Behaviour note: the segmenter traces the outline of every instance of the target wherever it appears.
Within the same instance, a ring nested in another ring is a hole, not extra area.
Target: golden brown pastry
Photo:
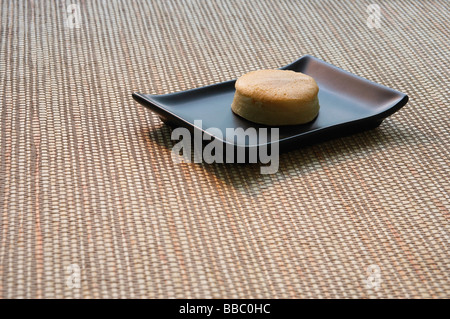
[[[236,91],[232,105],[232,111],[238,115],[252,122],[274,126],[285,125],[303,124],[311,121],[318,115],[319,109],[318,93],[319,89],[317,84],[313,78],[303,73],[285,70],[260,70],[250,72],[240,77],[235,84]]]

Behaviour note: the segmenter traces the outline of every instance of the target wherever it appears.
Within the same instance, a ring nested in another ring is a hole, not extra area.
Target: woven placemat
[[[450,296],[449,219],[450,164],[449,143],[449,34],[448,1],[378,1],[381,17],[368,1],[249,1],[2,1],[0,16],[0,97],[1,101],[0,224],[0,298],[340,298],[441,298]],[[155,115],[132,100],[131,92],[170,93],[235,78],[250,70],[281,67],[308,53],[356,74],[408,94],[411,102],[376,129],[282,154],[278,174],[261,176],[258,165],[175,164],[171,159],[170,129]]]

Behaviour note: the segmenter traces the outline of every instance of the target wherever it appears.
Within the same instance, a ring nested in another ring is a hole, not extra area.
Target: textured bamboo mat
[[[1,2],[0,79],[1,118],[0,207],[0,298],[170,298],[175,297],[198,298],[381,298],[450,297],[449,218],[450,165],[449,146],[449,34],[448,1],[380,1],[382,17],[380,29],[367,27],[369,1],[304,2],[288,1],[113,1],[5,1]],[[408,94],[411,102],[376,129],[282,154],[278,174],[261,176],[258,165],[222,165],[174,164],[171,159],[170,129],[161,123],[159,118],[133,101],[131,92],[168,93],[235,78],[248,71],[263,68],[278,68],[307,53],[354,73]],[[80,28],[70,28],[63,15],[70,3],[77,4],[81,15]],[[79,288],[75,275],[80,274]]]

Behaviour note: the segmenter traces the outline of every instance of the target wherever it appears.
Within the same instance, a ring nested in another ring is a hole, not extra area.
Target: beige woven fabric
[[[448,1],[378,1],[382,15],[380,29],[367,27],[369,1],[257,1],[153,1],[19,1],[1,0],[0,76],[1,124],[0,201],[0,297],[5,298],[333,298],[441,298],[450,296],[449,219],[450,164],[449,147],[449,34]],[[158,117],[132,100],[131,92],[168,93],[235,78],[248,71],[263,68],[278,68],[308,53],[351,72],[409,94],[410,102],[376,129],[282,154],[278,174],[261,176],[258,165],[222,165],[174,164],[171,159],[170,129],[161,123]],[[81,18],[79,29],[65,25],[65,12],[71,3],[78,5]],[[369,288],[365,280],[376,281],[366,271],[379,268],[379,287]],[[76,284],[77,265],[80,269],[80,288]]]

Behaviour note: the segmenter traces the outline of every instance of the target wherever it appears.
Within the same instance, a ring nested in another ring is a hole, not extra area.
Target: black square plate
[[[279,139],[270,143],[279,143],[280,150],[286,150],[323,140],[377,127],[386,118],[398,110],[408,102],[408,95],[357,76],[314,57],[307,55],[280,69],[297,71],[312,76],[316,81],[319,87],[319,99],[320,109],[318,117],[313,121],[304,125],[281,126],[279,130]],[[235,91],[235,80],[225,82],[180,92],[162,95],[156,95],[133,93],[133,98],[138,102],[159,115],[164,122],[173,126],[182,126],[191,130],[200,129],[206,134],[204,130],[211,127],[219,128],[225,136],[226,128],[241,128],[245,129],[252,127],[257,129],[265,126],[248,121],[234,114],[231,110],[231,105]],[[238,138],[233,145],[237,147],[257,147],[262,145],[249,145],[248,140],[244,138],[244,142]],[[194,127],[194,120],[202,120],[202,128]],[[225,143],[230,142],[217,136],[212,136]]]

